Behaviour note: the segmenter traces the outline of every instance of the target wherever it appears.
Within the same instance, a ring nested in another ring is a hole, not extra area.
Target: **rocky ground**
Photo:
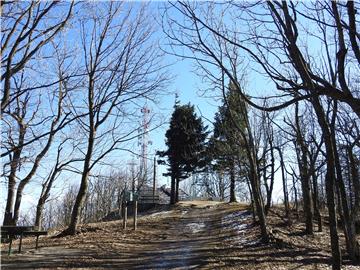
[[[260,242],[258,227],[252,224],[252,216],[247,206],[239,204],[226,204],[222,203],[193,201],[180,204],[172,208],[162,208],[139,217],[137,231],[132,231],[130,218],[127,231],[123,231],[121,221],[114,221],[90,224],[81,227],[80,233],[75,236],[56,238],[50,236],[40,238],[40,249],[34,250],[34,239],[28,238],[23,241],[23,250],[21,254],[14,253],[10,256],[6,255],[7,245],[2,243],[1,252],[1,261],[2,269],[263,269],[330,269],[330,245],[327,232],[317,233],[313,236],[304,236],[301,232],[304,225],[294,222],[291,227],[285,226],[279,210],[275,208],[269,215],[269,223],[273,233],[276,238],[274,242],[265,245]],[[346,265],[346,259],[344,269],[360,269],[360,266]],[[12,248],[17,248],[17,240]]]

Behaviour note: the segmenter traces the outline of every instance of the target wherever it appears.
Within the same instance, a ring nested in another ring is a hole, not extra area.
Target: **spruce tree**
[[[239,163],[240,160],[244,161],[244,151],[242,146],[243,142],[242,136],[239,131],[240,128],[246,135],[246,123],[247,111],[245,107],[246,106],[241,97],[238,91],[234,90],[230,83],[223,103],[219,108],[217,113],[215,114],[213,135],[209,141],[209,150],[211,158],[213,162],[213,168],[214,170],[228,173],[230,177],[230,202],[236,202],[235,187],[236,175],[238,175]]]
[[[205,156],[205,140],[208,134],[201,118],[197,116],[193,105],[189,104],[185,105],[180,105],[176,102],[170,122],[170,126],[165,135],[166,139],[167,150],[158,152],[160,157],[167,157],[167,161],[161,159],[159,163],[168,165],[168,172],[163,175],[167,176],[171,176],[171,197],[170,204],[175,204],[178,200],[179,181],[187,178],[193,173],[204,167],[206,163]]]

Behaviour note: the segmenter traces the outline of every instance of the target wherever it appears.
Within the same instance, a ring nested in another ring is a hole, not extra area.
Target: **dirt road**
[[[221,261],[215,260],[216,252],[224,247],[229,240],[230,233],[237,228],[231,228],[235,215],[242,216],[244,226],[250,216],[245,208],[238,205],[231,207],[223,207],[217,203],[207,202],[191,202],[182,204],[171,210],[157,212],[139,218],[138,230],[134,232],[129,228],[125,233],[121,228],[121,223],[117,221],[104,223],[91,224],[81,229],[82,233],[76,236],[57,239],[48,238],[40,242],[41,247],[37,252],[32,249],[29,240],[24,241],[24,252],[20,254],[13,254],[8,258],[2,251],[2,269],[77,268],[146,269],[188,269],[211,266],[211,268],[222,265]]]
[[[320,248],[308,248],[302,247],[287,249],[279,249],[269,245],[262,245],[259,241],[258,228],[252,225],[251,213],[245,207],[238,204],[218,204],[210,202],[189,202],[180,205],[170,210],[165,210],[140,217],[137,231],[128,230],[124,232],[119,221],[92,224],[82,227],[81,233],[73,237],[57,238],[48,237],[41,240],[40,244],[41,248],[36,251],[31,248],[34,244],[32,240],[24,240],[25,248],[22,254],[14,254],[9,257],[3,255],[7,246],[2,246],[2,269],[277,269],[330,269],[329,262],[329,253]]]

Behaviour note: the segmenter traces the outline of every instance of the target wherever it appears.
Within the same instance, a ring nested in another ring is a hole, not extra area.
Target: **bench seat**
[[[10,240],[9,247],[8,255],[10,255],[11,251],[12,241],[15,237],[16,236],[20,236],[19,249],[19,253],[21,252],[22,246],[22,240],[23,236],[36,236],[36,244],[35,249],[38,249],[38,244],[39,236],[43,235],[47,235],[48,233],[49,232],[45,231],[34,230],[34,227],[28,226],[29,227],[22,226],[24,227],[10,226],[2,226],[1,229],[1,237],[5,236],[9,236]]]

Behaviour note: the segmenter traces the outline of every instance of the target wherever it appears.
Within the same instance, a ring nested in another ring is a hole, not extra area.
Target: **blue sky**
[[[198,115],[203,116],[204,123],[209,126],[210,131],[212,128],[211,122],[217,109],[220,104],[218,99],[199,95],[203,89],[209,88],[207,84],[203,82],[202,78],[194,73],[195,68],[192,61],[188,60],[183,60],[167,54],[165,61],[172,64],[169,68],[174,77],[173,81],[169,86],[167,90],[171,93],[162,97],[159,104],[151,104],[149,101],[148,106],[152,112],[149,114],[162,115],[168,121],[172,113],[175,100],[175,93],[177,93],[181,104],[185,104],[189,102],[195,106]],[[163,150],[166,148],[164,135],[169,126],[166,122],[164,125],[150,133],[149,138],[152,142],[148,150],[149,158],[152,159],[156,150]],[[272,86],[258,74],[250,71],[247,77],[247,88],[251,94],[265,93],[264,88],[268,91]],[[32,206],[38,198],[33,195],[39,192],[40,185],[31,184],[27,186],[24,193],[22,209]],[[132,155],[126,152],[114,153],[113,157],[117,159],[118,164],[114,166],[123,169],[133,159]],[[158,166],[158,184],[168,184],[168,180],[161,175],[167,169],[163,166]],[[67,183],[71,182],[76,183],[80,183],[80,176],[72,177],[65,174],[62,179]],[[156,15],[158,11],[157,8],[165,3],[163,2],[152,2],[151,7]],[[165,41],[165,37],[159,28],[158,36],[162,42]],[[0,206],[0,211],[3,211],[4,207],[1,201]],[[133,140],[133,145],[137,146],[137,140]],[[219,97],[220,93],[210,93]]]
[[[172,56],[165,56],[165,62],[173,64],[169,68],[174,78],[167,90],[172,93],[161,97],[159,104],[153,104],[149,101],[148,106],[151,111],[150,115],[160,116],[166,119],[170,118],[175,100],[175,93],[179,94],[179,99],[182,104],[190,102],[197,108],[199,108],[198,114],[202,113],[207,118],[212,119],[217,107],[212,100],[202,98],[197,95],[197,91],[201,88],[201,82],[199,78],[192,73],[193,67],[191,62],[186,60],[182,61]],[[27,185],[24,191],[22,203],[22,212],[26,212],[29,207],[33,207],[37,201],[41,189],[40,182],[40,177],[35,177],[34,181]],[[156,150],[163,150],[166,148],[164,135],[168,127],[166,123],[150,133],[149,138],[152,142],[148,149],[149,158],[152,159]],[[57,187],[52,194],[55,198],[60,194],[64,187],[71,183],[80,184],[80,176],[67,173],[64,173],[56,184]],[[114,158],[118,164],[113,165],[122,171],[133,158],[133,156],[127,152],[118,152],[111,155],[113,160]],[[5,206],[6,190],[5,182],[1,186],[0,215],[3,216],[3,211]],[[163,166],[158,166],[158,184],[167,184],[166,178],[161,175],[167,169]],[[49,165],[44,163],[36,174],[44,176],[48,173]],[[157,12],[157,6],[163,4],[162,1],[150,4],[155,14]],[[74,39],[73,33],[63,35],[68,39]],[[160,29],[156,35],[163,41],[163,35]],[[130,143],[137,147],[137,138]],[[106,170],[99,170],[103,173]]]

